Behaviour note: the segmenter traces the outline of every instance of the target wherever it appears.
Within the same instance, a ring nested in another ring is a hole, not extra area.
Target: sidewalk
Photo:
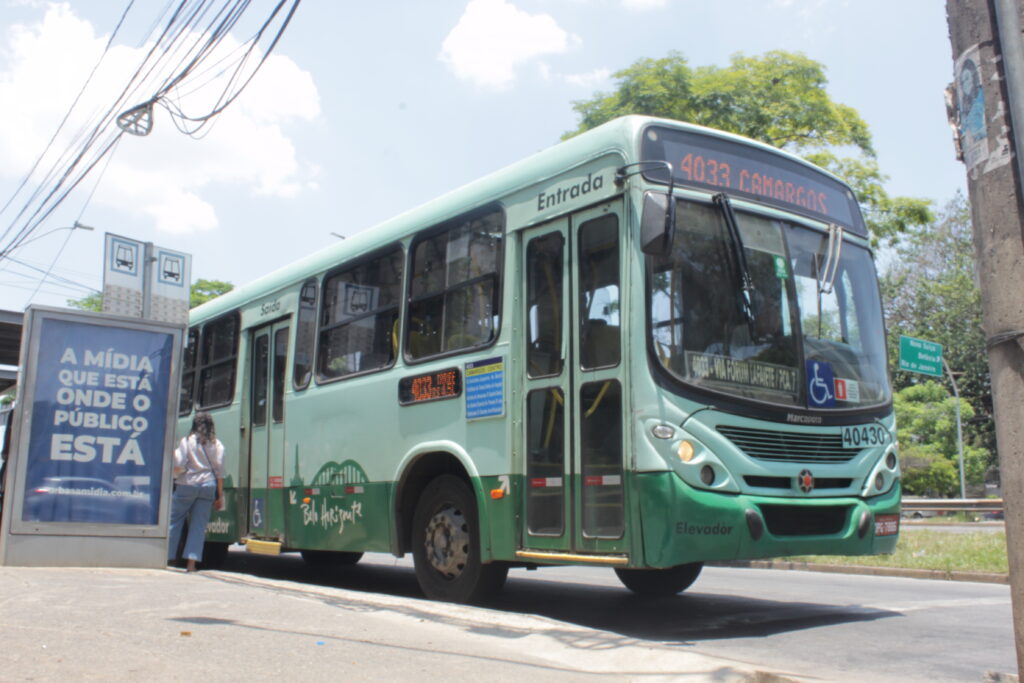
[[[0,567],[0,621],[4,642],[0,652],[2,680],[192,680],[213,681],[254,680],[415,680],[556,681],[665,679],[693,681],[790,681],[799,679],[759,671],[755,664],[718,659],[539,617],[496,612],[485,609],[281,581],[216,571],[187,574],[179,570]]]

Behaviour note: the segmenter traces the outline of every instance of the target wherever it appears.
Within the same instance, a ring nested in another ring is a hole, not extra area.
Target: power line
[[[210,110],[197,115],[186,114],[179,103],[169,103],[170,92],[205,77],[209,70],[202,68],[252,5],[252,0],[182,0],[178,3],[168,2],[158,20],[154,22],[143,44],[151,40],[151,45],[115,99],[82,128],[50,167],[42,181],[23,201],[21,208],[0,235],[0,263],[11,258],[11,253],[27,241],[104,158],[109,158],[125,131],[117,126],[118,118],[138,109],[139,132],[152,130],[152,106],[158,103],[167,109],[179,130],[193,136],[237,98],[267,59],[294,15],[301,0],[278,0],[253,36],[232,52],[242,52]],[[134,5],[134,0],[130,0],[98,61],[49,142],[14,193],[0,209],[0,215],[7,211],[24,192],[78,106]],[[267,32],[274,34],[260,59],[246,76],[246,65]],[[139,100],[139,93],[149,93],[139,105],[129,108],[127,102]],[[148,125],[141,125],[145,116],[150,117]]]

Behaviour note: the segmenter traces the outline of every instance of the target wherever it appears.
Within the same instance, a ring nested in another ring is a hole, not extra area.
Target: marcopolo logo
[[[587,177],[579,182],[552,190],[539,192],[537,196],[537,211],[551,209],[567,201],[575,199],[594,191],[600,190],[603,186],[603,176],[598,174],[595,178],[593,173],[588,173]]]
[[[717,522],[713,524],[701,523],[690,523],[685,521],[681,521],[676,523],[676,533],[680,535],[703,536],[728,535],[732,533],[734,527]]]

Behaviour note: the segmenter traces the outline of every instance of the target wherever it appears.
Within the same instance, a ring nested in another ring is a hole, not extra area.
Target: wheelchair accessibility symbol
[[[810,407],[833,407],[836,400],[834,390],[834,374],[831,364],[823,361],[807,360],[808,402]]]
[[[262,511],[263,505],[263,498],[255,498],[253,501],[253,506],[251,518],[251,526],[254,528],[259,528],[263,526],[263,515]]]

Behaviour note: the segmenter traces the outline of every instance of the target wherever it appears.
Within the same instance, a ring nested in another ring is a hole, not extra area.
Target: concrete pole
[[[951,110],[958,125],[958,146],[967,167],[977,265],[982,295],[983,323],[988,344],[998,451],[1005,512],[1014,627],[1019,672],[1024,672],[1024,346],[1024,241],[1022,235],[1020,179],[1016,174],[1011,123],[1007,115],[1009,101],[995,16],[989,0],[947,0],[947,14],[954,64],[955,83]],[[1022,9],[1021,0],[1016,0],[1011,4],[1019,19]]]

